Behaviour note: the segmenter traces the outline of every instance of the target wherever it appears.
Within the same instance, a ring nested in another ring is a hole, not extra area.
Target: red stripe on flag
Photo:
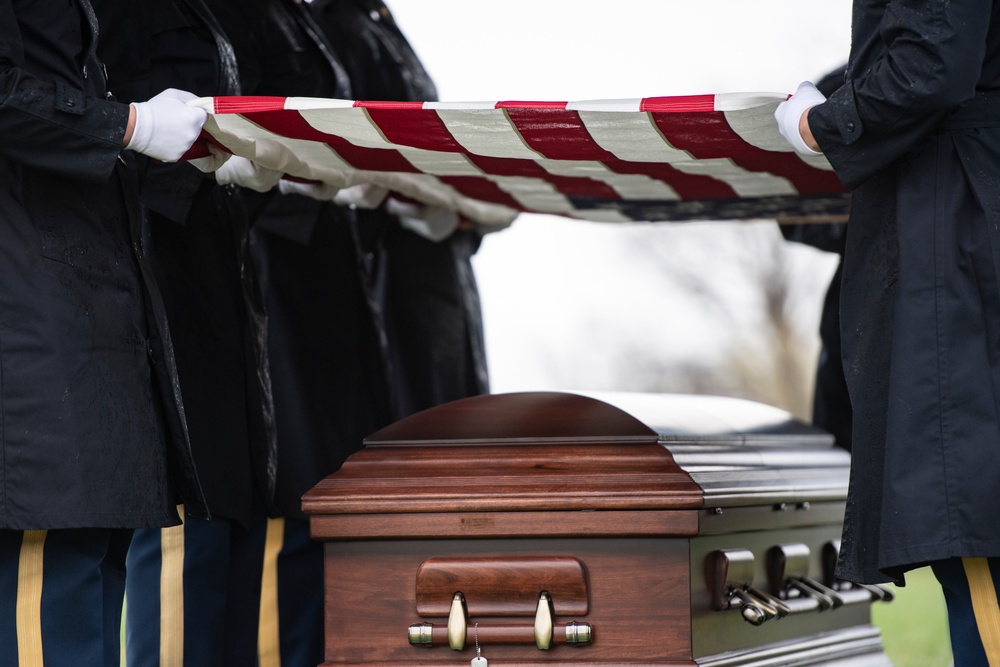
[[[695,95],[691,96],[659,97],[643,98],[640,103],[639,112],[662,112],[666,113],[697,112],[710,112],[715,111],[715,95]]]
[[[665,163],[631,162],[612,157],[602,161],[610,171],[621,174],[644,175],[667,184],[683,199],[710,198],[733,198],[737,196],[729,185],[710,176],[684,173]],[[554,177],[533,160],[497,158],[475,155],[469,155],[469,160],[486,173],[501,176],[512,176],[541,179],[558,187]],[[595,188],[586,194],[604,199],[615,200],[619,198],[613,189],[601,183],[601,192]],[[573,188],[573,194],[581,194],[577,188]],[[592,179],[585,179],[591,183],[598,183]]]
[[[610,153],[595,142],[577,112],[553,109],[509,109],[505,111],[518,132],[530,148],[547,158],[557,160],[581,160],[602,161],[615,159],[614,155]]]
[[[504,205],[519,211],[527,211],[510,194],[499,187],[496,183],[481,177],[471,176],[448,176],[437,178],[443,183],[451,186],[458,192],[467,197],[485,202]]]
[[[353,167],[364,170],[413,173],[420,172],[396,150],[359,147],[338,136],[321,132],[312,126],[297,112],[288,110],[244,114],[247,119],[272,133],[289,138],[320,142],[329,146]]]
[[[214,105],[215,113],[220,114],[245,113],[260,111],[283,110],[286,98],[269,96],[246,96],[242,97],[214,97]]]
[[[500,101],[495,104],[493,108],[500,109],[542,109],[565,110],[569,102],[563,102],[551,101],[547,102],[543,101]]]
[[[387,139],[394,144],[439,152],[464,153],[465,149],[456,141],[435,111],[416,108],[368,108],[368,115]]]
[[[354,101],[353,106],[357,108],[378,109],[423,109],[424,102],[406,101]]]
[[[506,176],[528,178],[533,178],[550,184],[559,192],[567,196],[576,195],[593,197],[605,200],[617,200],[621,198],[614,189],[602,182],[591,178],[559,176],[549,173],[532,160],[487,157],[474,155],[470,155],[468,159],[489,175]]]
[[[800,194],[844,191],[834,173],[809,166],[792,153],[764,151],[744,141],[729,125],[723,112],[711,113],[669,114],[652,114],[653,121],[667,140],[674,146],[689,153],[697,159],[727,158],[737,165],[749,171],[759,173],[770,173],[787,179]]]
[[[470,154],[468,157],[471,162],[488,174],[503,176],[513,176],[543,179],[549,175],[538,163],[533,160],[509,158],[501,158]]]
[[[645,175],[668,184],[683,198],[721,197],[728,198],[737,196],[730,186],[712,177],[687,174],[662,163],[629,162],[621,160],[595,142],[576,111],[530,110],[508,110],[508,114],[516,128],[529,146],[548,158],[558,160],[576,160],[601,162],[615,173]],[[619,199],[612,189],[603,186],[609,194],[586,193],[603,199]],[[571,194],[586,194],[575,192]]]
[[[742,140],[729,126],[722,112],[707,113],[701,112],[683,113],[651,114],[652,120],[667,141],[676,148],[686,151],[698,159],[732,158],[736,155],[759,150]]]
[[[726,183],[708,175],[692,174],[681,171],[666,163],[632,162],[620,160],[615,160],[607,163],[608,168],[616,173],[635,175],[644,175],[664,183],[671,187],[682,200],[725,198],[734,198],[738,197],[737,193]]]
[[[788,179],[799,194],[826,194],[847,191],[833,172],[813,167],[800,159],[795,153],[762,152],[754,154],[747,154],[735,159],[735,163],[744,168],[756,172],[769,172]]]

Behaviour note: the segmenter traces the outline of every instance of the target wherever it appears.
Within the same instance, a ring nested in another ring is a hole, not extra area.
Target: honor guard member
[[[231,157],[214,173],[204,173],[191,164],[169,164],[148,160],[142,165],[141,200],[148,220],[147,249],[162,292],[173,340],[193,455],[212,519],[187,516],[183,526],[136,531],[128,554],[126,621],[126,663],[129,667],[253,665],[256,659],[261,572],[265,525],[273,497],[276,450],[266,346],[265,315],[249,251],[249,220],[240,188],[225,184],[235,170],[253,171],[244,158]],[[238,64],[229,38],[202,0],[92,0],[105,34],[99,53],[109,69],[111,89],[120,100],[144,99],[148,91],[177,86],[203,97],[240,94]],[[266,188],[277,182],[273,171]]]
[[[128,106],[107,95],[104,69],[95,55],[99,27],[87,0],[0,0],[0,665],[118,665],[126,550],[133,530],[178,524],[176,504],[183,499],[191,512],[205,512],[185,432],[164,311],[142,243],[132,152],[125,147],[160,160],[178,160],[198,137],[207,114],[184,103],[193,96],[178,90],[165,91],[146,101]]]
[[[844,364],[853,410],[852,469],[838,575],[862,583],[902,582],[908,570],[929,563],[942,584],[946,598],[956,667],[1000,665],[1000,628],[995,573],[1000,573],[1000,288],[1000,26],[999,0],[912,1],[854,0],[851,53],[844,83],[827,98],[807,82],[775,113],[783,134],[800,153],[823,153],[853,195],[844,258],[841,306]]]
[[[481,303],[471,261],[482,240],[481,231],[460,223],[456,213],[433,207],[415,206],[396,201],[390,197],[384,206],[357,211],[372,280],[384,318],[388,342],[394,420],[443,403],[489,392]],[[382,0],[315,0],[312,4],[321,26],[348,72],[355,100],[437,101],[435,83]]]
[[[253,220],[252,249],[259,271],[268,317],[268,344],[278,438],[276,504],[282,516],[268,522],[261,609],[259,666],[313,667],[323,661],[323,546],[309,537],[308,522],[301,510],[301,496],[326,476],[336,471],[347,456],[360,448],[365,436],[387,424],[390,419],[386,369],[375,300],[369,290],[359,254],[359,231],[354,211],[331,200],[335,192],[284,182],[268,194],[250,193],[248,199]],[[208,0],[226,31],[233,39],[245,95],[300,96],[351,99],[351,89],[345,71],[308,10],[307,4],[292,0]]]

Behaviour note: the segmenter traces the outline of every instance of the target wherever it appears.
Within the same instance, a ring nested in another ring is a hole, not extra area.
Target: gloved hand
[[[799,153],[805,155],[820,155],[820,151],[814,150],[807,145],[800,133],[799,126],[801,116],[809,109],[826,101],[826,97],[809,81],[800,84],[794,94],[787,100],[778,105],[774,115],[781,134],[792,146]]]
[[[205,173],[216,172],[231,156],[231,154],[220,149],[209,142],[208,149],[210,155],[202,158],[191,159],[187,162]]]
[[[436,242],[443,240],[452,234],[458,226],[460,220],[459,216],[455,211],[442,207],[436,206],[418,205],[398,200],[390,197],[386,202],[386,210],[399,217],[401,226],[423,237]]]
[[[321,201],[333,201],[340,189],[328,183],[320,182],[315,182],[305,183],[282,179],[278,184],[280,194],[297,194],[305,196]]]
[[[146,102],[132,104],[135,114],[133,132],[125,148],[167,162],[174,162],[180,159],[199,137],[202,128],[209,115],[202,109],[187,105],[186,102],[198,98],[191,93],[171,88],[163,91]]]
[[[262,167],[248,159],[236,155],[232,156],[214,172],[218,184],[236,184],[260,192],[266,192],[272,189],[282,178],[282,172]]]
[[[386,188],[374,184],[364,183],[341,189],[334,198],[335,202],[341,205],[354,206],[365,209],[373,209],[378,207],[386,198],[389,192]]]

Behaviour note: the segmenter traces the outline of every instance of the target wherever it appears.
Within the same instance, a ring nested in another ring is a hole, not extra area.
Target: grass
[[[872,607],[872,621],[881,631],[886,653],[896,667],[948,667],[952,660],[945,603],[940,587],[929,568],[923,568],[906,574],[906,587],[893,587],[896,597],[892,603],[875,603]]]

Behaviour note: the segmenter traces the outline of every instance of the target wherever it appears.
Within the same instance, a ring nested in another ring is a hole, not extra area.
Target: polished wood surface
[[[616,537],[624,535],[635,536],[690,536],[699,533],[699,512],[695,509],[671,511],[621,511],[505,512],[451,512],[315,515],[310,518],[311,537],[319,540],[378,539],[389,537],[423,538],[536,537],[569,537],[582,535]]]
[[[700,508],[703,491],[658,442],[656,432],[621,410],[597,400],[574,395],[542,392],[475,397],[451,403],[410,416],[366,438],[364,449],[352,455],[335,475],[320,482],[303,497],[303,509],[307,514],[328,516],[346,514],[511,512],[569,510],[674,510]]]
[[[502,556],[433,557],[423,562],[416,572],[416,613],[422,617],[448,616],[454,593],[463,593],[469,616],[515,616],[530,617],[535,614],[541,592],[545,591],[551,596],[554,613],[559,616],[588,614],[589,608],[589,595],[585,568],[579,559],[573,557],[524,555],[520,556]]]
[[[499,665],[524,664],[553,661],[610,662],[618,660],[684,660],[691,656],[689,555],[685,541],[656,538],[614,539],[570,539],[562,540],[402,540],[331,542],[326,545],[326,600],[335,601],[326,608],[326,661],[333,663],[393,662],[400,665],[422,665],[426,662],[467,663],[476,654],[472,643],[460,652],[444,646],[425,648],[409,645],[407,629],[412,624],[424,621],[447,624],[447,617],[432,618],[417,615],[416,576],[424,561],[444,554],[450,558],[550,556],[569,556],[586,564],[591,607],[585,616],[557,615],[555,622],[561,626],[570,621],[585,621],[593,626],[593,644],[579,648],[560,644],[541,652],[534,645],[482,644],[482,654]],[[514,623],[511,617],[469,615],[468,625],[473,636],[475,623],[496,626]],[[535,588],[545,590],[547,582],[539,577]],[[521,623],[531,625],[533,612]]]
[[[537,442],[545,440],[579,442],[583,439],[616,440],[648,439],[656,434],[648,426],[625,412],[608,404],[579,395],[556,392],[520,392],[479,396],[456,401],[415,414],[380,430],[365,439],[367,446],[416,444],[422,447],[439,442],[460,443],[511,441]]]
[[[325,479],[303,497],[303,510],[308,514],[412,512],[480,512],[562,510],[688,509],[702,506],[702,490],[674,462],[669,452],[652,439],[645,442],[621,443],[586,442],[561,444],[512,445],[502,442],[472,446],[389,446],[367,447],[351,456],[334,477]]]

